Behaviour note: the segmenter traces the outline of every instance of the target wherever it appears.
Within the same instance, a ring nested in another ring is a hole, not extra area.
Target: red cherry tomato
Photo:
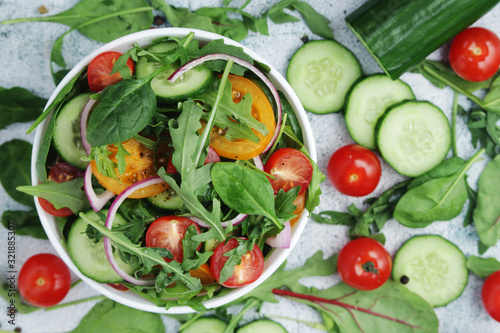
[[[253,250],[248,252],[242,256],[241,263],[234,268],[233,275],[220,285],[230,288],[235,288],[252,283],[259,278],[262,273],[264,265],[264,260],[262,252],[258,246],[254,245]],[[219,244],[212,255],[210,263],[210,268],[212,276],[219,282],[220,279],[221,271],[229,257],[224,255],[227,252],[237,247],[239,243],[237,239],[233,238],[226,243]]]
[[[338,255],[337,268],[340,276],[345,283],[355,288],[363,290],[372,290],[377,288],[384,284],[390,276],[392,268],[392,259],[382,244],[372,238],[364,237],[351,241],[344,246]]]
[[[500,40],[495,33],[487,29],[479,27],[473,27],[465,30],[458,34],[453,40],[449,53],[449,58],[450,64],[457,75],[468,81],[483,81],[488,79],[494,75],[498,70],[500,65]]]
[[[500,322],[500,271],[498,271],[488,276],[483,285],[482,290],[482,299],[484,307],[490,316],[496,321]]]
[[[358,197],[368,195],[375,189],[379,182],[381,175],[381,165],[376,155],[370,150],[361,146],[352,144],[340,148],[334,152],[329,161],[327,168],[328,177],[333,186],[340,192],[347,195]]]
[[[298,150],[293,148],[281,148],[272,154],[264,166],[264,171],[275,177],[276,179],[269,178],[275,194],[277,194],[281,188],[286,192],[292,188],[297,186],[301,186],[299,194],[301,194],[305,192],[312,178],[313,170],[312,164],[307,156]]]
[[[182,263],[183,257],[183,246],[182,241],[189,226],[194,225],[198,233],[201,233],[198,225],[188,218],[173,215],[169,216],[166,216],[156,219],[149,227],[146,234],[146,247],[155,247],[166,248],[172,253],[173,259],[163,258],[168,262],[175,260]]]
[[[45,253],[35,255],[28,259],[19,272],[18,281],[18,289],[22,297],[29,303],[35,306],[42,307],[48,307],[58,304],[67,294],[71,286],[71,277],[69,269],[63,261],[58,257],[52,254]]]
[[[98,92],[102,90],[108,86],[115,84],[123,79],[120,73],[118,72],[111,75],[110,74],[116,61],[122,54],[118,52],[110,51],[99,54],[93,59],[89,65],[87,71],[88,81],[91,91]],[[129,67],[131,75],[133,75],[135,67],[134,63],[130,57],[127,61],[127,66]]]
[[[54,165],[51,169],[48,176],[48,180],[60,183],[72,180],[78,178],[84,178],[84,172],[64,162],[61,162]],[[45,199],[39,197],[38,199],[40,204],[45,211],[51,215],[59,217],[64,217],[72,215],[73,213],[70,208],[65,207],[58,209],[55,208],[52,203]]]

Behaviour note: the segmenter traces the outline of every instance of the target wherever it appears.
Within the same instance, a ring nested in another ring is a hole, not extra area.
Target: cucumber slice
[[[468,278],[468,270],[466,264],[466,258],[459,248],[454,244],[438,235],[422,235],[413,237],[404,243],[395,256],[393,267],[393,276],[394,280],[402,283],[411,291],[419,295],[428,302],[431,306],[436,307],[445,305],[457,298],[461,295],[467,284]]]
[[[85,169],[89,162],[80,158],[89,156],[86,153],[82,143],[80,129],[81,129],[80,122],[81,114],[91,95],[90,92],[76,96],[65,104],[58,114],[56,119],[53,140],[54,146],[60,157],[68,163],[82,170]]]
[[[354,141],[367,148],[372,149],[376,149],[375,136],[375,127],[379,118],[389,106],[405,100],[414,100],[415,97],[410,87],[405,83],[400,80],[393,80],[387,76],[378,74],[362,79],[356,83],[348,95],[346,104],[345,117],[346,124],[350,134]]]
[[[98,243],[93,243],[85,234],[88,224],[83,218],[79,218],[73,223],[68,236],[68,248],[71,258],[82,274],[98,282],[105,283],[117,283],[124,280],[116,273],[108,261],[106,256],[102,239]],[[114,256],[115,260],[122,269],[129,274],[133,274],[134,270],[132,266],[122,261],[117,251],[115,251]],[[117,214],[114,220],[113,224],[118,226],[129,222]],[[92,211],[85,213],[92,218],[98,218],[97,214]],[[102,213],[107,214],[107,210],[101,210]]]
[[[201,317],[188,325],[188,326],[179,331],[182,333],[202,333],[200,332],[209,333],[220,333],[224,332],[225,328],[227,327],[227,323],[219,318],[213,317]]]
[[[287,79],[291,86],[294,90],[305,109],[315,113],[322,114],[336,112],[342,109],[344,105],[346,95],[351,86],[362,74],[361,67],[355,56],[346,48],[338,43],[331,40],[317,40],[308,42],[298,49],[291,59],[287,71]]]
[[[174,192],[168,189],[158,194],[147,198],[147,199],[152,205],[158,208],[166,210],[180,210],[183,206],[183,200]]]
[[[287,333],[287,330],[280,324],[274,321],[264,319],[260,320],[256,320],[245,325],[238,329],[236,333],[259,333],[263,332],[270,333]]]
[[[151,86],[157,97],[161,101],[167,103],[174,103],[185,100],[189,98],[200,94],[209,87],[212,82],[213,74],[211,70],[205,67],[196,67],[188,71],[173,83],[168,81],[169,76],[178,68],[178,65],[173,64],[171,68],[155,77],[151,82]],[[135,68],[136,79],[140,79],[145,77],[152,73],[156,70],[163,66],[163,63],[154,61],[146,56],[140,56]],[[167,52],[173,48],[176,43],[170,42],[164,42],[155,44],[147,48],[147,52],[158,53]]]
[[[376,127],[376,142],[382,156],[398,173],[412,177],[418,176],[428,171],[436,166],[444,159],[450,148],[451,142],[451,132],[448,120],[444,114],[439,108],[428,102],[406,101],[388,109],[379,120]]]

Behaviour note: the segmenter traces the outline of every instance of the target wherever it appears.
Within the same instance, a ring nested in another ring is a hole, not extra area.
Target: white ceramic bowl
[[[304,143],[312,158],[316,161],[316,151],[312,132],[304,110],[298,98],[290,86],[280,73],[256,53],[244,46],[232,40],[216,34],[198,30],[179,28],[164,28],[160,29],[153,29],[128,35],[111,42],[94,51],[78,63],[66,76],[57,87],[48,101],[47,106],[51,103],[64,86],[77,75],[99,54],[106,51],[114,51],[125,52],[136,43],[142,46],[147,45],[157,38],[166,36],[177,37],[183,37],[193,30],[195,37],[203,45],[215,39],[223,39],[226,44],[235,45],[243,48],[247,54],[255,60],[265,64],[271,68],[269,76],[276,88],[284,94],[291,104],[300,122],[304,136]],[[99,283],[83,275],[73,263],[62,241],[62,236],[55,221],[54,217],[46,213],[40,206],[36,199],[36,205],[42,224],[49,239],[60,256],[75,274],[84,281],[102,294],[117,302],[121,303],[130,307],[150,312],[176,314],[195,312],[192,308],[185,306],[172,307],[167,310],[154,304],[148,300],[130,291],[125,292],[117,290],[105,284]],[[264,269],[260,278],[251,284],[231,291],[225,295],[205,301],[204,305],[208,308],[214,308],[231,302],[251,291],[270,276],[285,260],[296,244],[307,222],[307,211],[304,211],[298,222],[293,226],[291,244],[290,249],[276,249],[265,261]],[[35,166],[37,154],[48,122],[48,118],[38,127],[34,141],[31,170],[33,186],[39,184]]]

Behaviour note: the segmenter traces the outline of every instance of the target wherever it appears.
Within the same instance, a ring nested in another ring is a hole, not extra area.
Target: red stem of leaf
[[[337,300],[327,299],[309,295],[300,294],[285,290],[279,289],[273,289],[272,293],[276,295],[293,297],[302,299],[310,301],[316,303],[325,303],[335,305],[346,309],[354,316],[350,310],[354,310],[383,318],[389,320],[414,328],[422,328],[415,325],[413,325],[405,321],[378,313],[371,310],[352,305],[347,303],[341,302]]]

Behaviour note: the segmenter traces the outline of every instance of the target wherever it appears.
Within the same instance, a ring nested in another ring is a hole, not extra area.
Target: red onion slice
[[[284,228],[279,234],[274,237],[271,237],[267,238],[265,242],[272,247],[277,248],[290,248],[291,240],[291,228],[290,221],[288,221],[284,223]]]
[[[90,111],[95,103],[97,101],[90,98],[88,102],[86,104],[82,112],[80,120],[80,131],[82,143],[87,155],[90,155],[91,149],[91,147],[87,139],[87,124],[90,113]]]
[[[139,181],[126,188],[123,192],[119,194],[112,204],[108,212],[105,224],[105,227],[111,230],[113,221],[119,207],[127,197],[128,197],[137,190],[156,184],[164,183],[163,179],[159,176],[155,176],[150,178]],[[105,252],[109,262],[118,275],[119,275],[125,280],[136,285],[146,286],[146,285],[154,285],[154,280],[138,279],[130,275],[121,269],[114,259],[110,238],[103,237]]]
[[[282,120],[282,108],[279,95],[277,90],[267,76],[256,67],[250,63],[240,58],[225,54],[219,53],[209,54],[193,60],[180,67],[167,79],[172,82],[176,80],[186,72],[195,67],[208,61],[219,60],[228,60],[232,59],[234,63],[246,68],[253,72],[258,77],[263,81],[265,85],[269,88],[277,106],[277,122],[275,132],[270,142],[263,152],[267,152],[273,145],[279,134]]]
[[[96,194],[92,186],[92,173],[90,163],[86,169],[84,177],[84,189],[88,200],[93,210],[96,212],[100,211],[110,199],[116,195],[114,193],[108,190],[105,191],[99,195]]]

